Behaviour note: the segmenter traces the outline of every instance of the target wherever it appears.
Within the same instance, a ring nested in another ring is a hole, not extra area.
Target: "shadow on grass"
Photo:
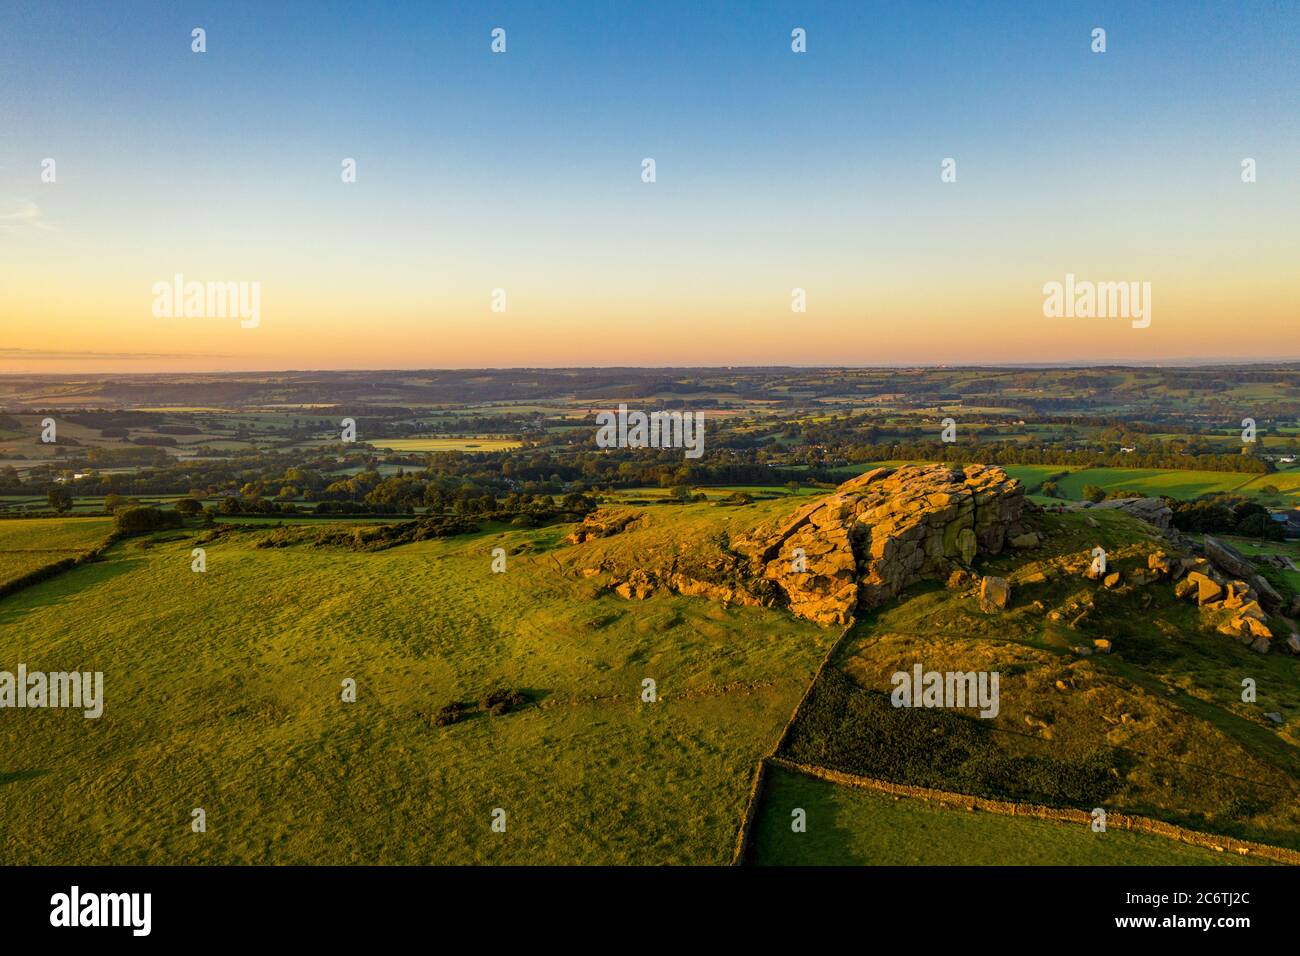
[[[22,770],[20,771],[0,771],[0,786],[37,778],[47,775],[51,772],[47,770]]]
[[[82,564],[0,599],[0,626],[16,624],[26,615],[46,608],[59,607],[74,599],[80,591],[87,590],[126,574],[145,561],[143,557],[116,555],[109,558]]]

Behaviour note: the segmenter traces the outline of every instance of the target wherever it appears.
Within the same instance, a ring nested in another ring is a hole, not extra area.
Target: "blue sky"
[[[1272,289],[1279,268],[1294,259],[1300,153],[1300,8],[1294,3],[178,3],[4,3],[0,49],[0,202],[36,204],[49,231],[28,237],[0,236],[14,274],[102,287],[102,320],[114,322],[128,289],[174,269],[264,277],[274,283],[294,334],[331,302],[378,310],[398,341],[421,313],[453,327],[483,284],[536,290],[537,320],[563,336],[573,330],[557,317],[568,300],[585,322],[600,314],[630,335],[653,307],[688,324],[723,318],[741,331],[755,284],[816,286],[829,331],[874,312],[896,324],[921,285],[946,292],[915,303],[917,322],[952,308],[951,295],[994,298],[1012,312],[1031,305],[1037,284],[1068,269],[1120,270],[1177,283],[1181,263],[1203,280],[1207,262],[1224,263],[1223,300],[1237,301],[1248,278],[1270,298],[1245,306],[1271,315],[1293,303],[1295,285]],[[40,190],[30,173],[41,156],[59,157],[59,188]],[[1241,156],[1257,157],[1262,180],[1244,200],[1236,176]],[[339,194],[340,158],[358,159],[358,189]],[[938,161],[958,158],[957,189],[936,189]],[[656,158],[659,181],[649,193],[637,176],[642,156]],[[489,54],[489,30],[507,29],[508,54]],[[1172,288],[1189,303],[1217,294],[1190,283]],[[791,28],[808,30],[808,54],[790,53]],[[207,29],[207,54],[189,51],[193,26]],[[1107,53],[1088,50],[1093,26],[1107,29]],[[1093,358],[1136,344],[1104,340]],[[1136,351],[1173,347],[1156,333]],[[149,329],[126,322],[134,347]],[[25,304],[27,335],[42,325]],[[779,360],[761,349],[735,359]]]

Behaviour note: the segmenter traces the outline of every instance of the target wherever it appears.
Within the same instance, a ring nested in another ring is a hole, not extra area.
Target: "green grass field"
[[[750,861],[759,864],[802,865],[1178,865],[1250,865],[1266,861],[1196,847],[1154,836],[1116,829],[1097,834],[1086,826],[955,809],[918,799],[893,797],[875,791],[834,784],[771,766],[750,850]],[[798,807],[806,812],[806,833],[792,832],[791,813]]]
[[[0,710],[0,863],[726,863],[755,762],[775,739],[834,634],[780,613],[673,596],[628,603],[561,569],[551,550],[565,528],[429,541],[376,553],[317,548],[256,549],[262,531],[235,532],[207,545],[207,573],[190,571],[194,530],[183,540],[120,543],[107,556],[0,601],[0,668],[104,671],[106,705],[99,721],[68,711]],[[525,689],[533,703],[504,716],[478,715],[450,727],[433,727],[430,717],[451,700],[475,700],[496,686]],[[490,549],[521,550],[502,574],[490,574]],[[710,519],[723,509],[704,505],[673,509],[684,521]],[[644,678],[656,680],[660,702],[646,705],[639,698]],[[190,832],[191,810],[207,811],[208,833]],[[357,703],[339,700],[344,677],[358,682]],[[507,832],[492,832],[492,811],[507,812]]]
[[[1153,469],[1089,468],[1072,472],[1058,482],[1061,496],[1081,501],[1085,485],[1096,485],[1107,491],[1130,490],[1153,496],[1166,496],[1181,499],[1191,499],[1203,494],[1239,491],[1255,478],[1273,478],[1277,476],[1258,476],[1242,473],[1180,470],[1172,471]]]
[[[44,566],[81,554],[99,544],[112,530],[112,521],[109,517],[97,518],[31,519],[7,519],[0,522],[0,585]]]

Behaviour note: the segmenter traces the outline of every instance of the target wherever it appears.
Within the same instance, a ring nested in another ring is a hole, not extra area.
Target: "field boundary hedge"
[[[122,537],[118,532],[111,532],[108,537],[90,550],[37,568],[21,576],[0,584],[0,599],[46,580],[73,568],[99,559],[107,549]]]
[[[1085,810],[1006,801],[897,783],[799,763],[773,755],[763,758],[762,763],[837,785],[857,787],[895,796],[923,800],[961,809],[1087,825],[1092,823],[1091,813]],[[1193,830],[1160,820],[1117,812],[1107,812],[1106,827],[1148,834],[1222,852],[1231,851],[1243,855],[1251,855],[1291,865],[1300,865],[1300,851]],[[756,776],[766,779],[766,765]]]

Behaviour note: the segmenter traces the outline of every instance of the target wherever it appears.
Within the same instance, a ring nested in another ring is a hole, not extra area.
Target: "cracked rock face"
[[[922,578],[945,578],[955,569],[969,566],[976,556],[1001,552],[1009,537],[1025,532],[1020,520],[1025,503],[1023,487],[998,467],[977,465],[955,468],[943,465],[875,469],[843,484],[833,494],[798,511],[769,538],[756,542],[753,558],[757,575],[779,587],[794,614],[824,624],[847,624],[857,611],[879,606]]]

